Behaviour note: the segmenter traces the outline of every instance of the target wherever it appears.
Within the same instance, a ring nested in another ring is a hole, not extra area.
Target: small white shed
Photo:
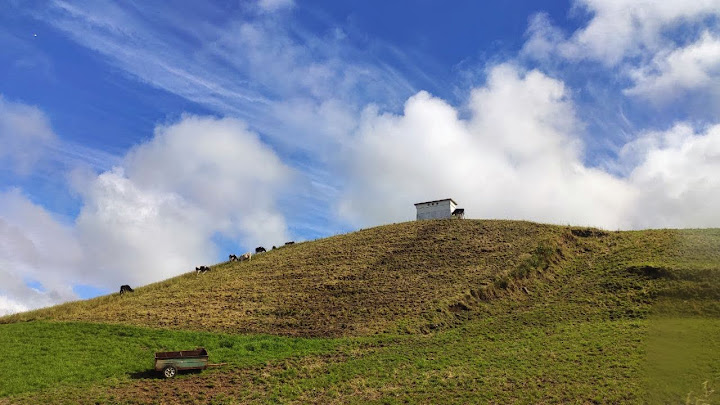
[[[417,220],[434,219],[443,219],[450,218],[454,215],[461,213],[460,219],[464,216],[464,209],[457,209],[457,204],[452,198],[446,198],[448,199],[437,200],[419,203],[414,204],[417,211]]]

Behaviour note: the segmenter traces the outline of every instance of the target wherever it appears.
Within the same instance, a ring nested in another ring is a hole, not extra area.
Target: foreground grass
[[[333,340],[315,339],[305,340],[239,336],[229,337],[201,333],[179,334],[128,328],[128,336],[108,337],[100,325],[31,323],[24,325],[29,337],[24,343],[11,343],[11,349],[24,349],[26,358],[68,363],[57,370],[35,372],[33,367],[18,356],[9,360],[6,366],[19,368],[23,376],[12,379],[9,371],[0,379],[25,388],[25,394],[12,395],[4,400],[14,403],[403,403],[684,403],[717,404],[720,396],[707,392],[720,386],[720,318],[676,318],[592,321],[527,321],[543,314],[526,313],[522,316],[509,315],[465,322],[463,326],[430,335],[379,336]],[[232,364],[226,369],[183,375],[173,380],[163,380],[141,373],[151,366],[151,344],[194,344],[199,340],[210,349],[211,361],[227,361]],[[50,338],[66,353],[62,356],[46,355],[41,343]],[[93,349],[87,351],[75,343],[80,331],[96,335],[87,339]],[[110,340],[120,344],[117,350],[105,350]],[[112,326],[107,332],[114,334],[123,331]],[[107,359],[109,364],[98,364],[97,357]],[[41,390],[49,379],[55,381]]]
[[[648,334],[647,347],[645,383],[649,403],[715,404],[720,403],[720,319],[684,318],[657,318],[652,320]]]
[[[425,338],[410,338],[400,344],[384,348],[368,356],[339,363],[306,373],[291,384],[283,383],[284,376],[280,375],[267,385],[279,387],[270,395],[271,400],[291,399],[301,402],[404,403],[507,403],[519,401],[525,403],[548,402],[626,402],[636,400],[642,396],[642,388],[639,384],[643,359],[642,345],[646,323],[634,321],[620,321],[523,327],[514,330],[490,321],[477,321],[452,331]]]
[[[211,363],[228,362],[230,367],[245,367],[292,356],[301,356],[330,351],[337,345],[337,341],[322,339],[306,339],[256,335],[252,336],[229,335],[200,332],[170,331],[126,326],[79,323],[30,322],[5,325],[0,325],[0,345],[3,349],[3,364],[0,368],[0,397],[68,385],[72,386],[91,384],[109,380],[123,380],[153,377],[154,355],[155,351],[186,350],[201,346],[208,349]]]

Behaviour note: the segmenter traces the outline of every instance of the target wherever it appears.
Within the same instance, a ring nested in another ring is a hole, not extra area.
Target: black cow
[[[232,261],[237,261],[238,259],[238,257],[234,254],[230,254],[229,257],[229,261],[234,262]]]
[[[266,252],[266,249],[264,247],[260,246],[255,249],[256,254],[263,252]]]
[[[276,248],[277,247],[273,245],[272,248],[272,250],[275,250]]]
[[[118,293],[123,294],[129,292],[134,292],[134,290],[128,285],[122,285],[120,288],[120,292]]]
[[[197,274],[198,273],[203,273],[211,270],[210,269],[208,266],[203,266],[205,265],[198,267],[195,268]]]
[[[288,241],[290,242],[286,242],[285,245],[291,245],[295,243],[294,241]]]

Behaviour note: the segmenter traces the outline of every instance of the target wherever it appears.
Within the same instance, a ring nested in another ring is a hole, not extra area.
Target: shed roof
[[[454,200],[450,198],[445,198],[447,199],[436,200],[424,202],[414,204],[415,206],[425,204],[439,202],[450,201],[454,204],[457,205],[457,204]]]

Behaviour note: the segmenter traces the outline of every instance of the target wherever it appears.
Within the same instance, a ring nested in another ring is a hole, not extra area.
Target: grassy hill
[[[720,271],[720,230],[659,230],[618,232],[511,221],[441,220],[389,225],[285,247],[256,256],[249,262],[217,264],[206,274],[191,273],[136,289],[133,294],[116,294],[0,318],[0,345],[28,354],[11,361],[17,369],[50,360],[53,343],[38,343],[41,336],[57,336],[53,342],[71,342],[73,334],[106,336],[84,343],[98,351],[107,346],[126,345],[131,355],[117,367],[98,367],[88,358],[80,365],[65,365],[86,370],[68,381],[68,370],[34,372],[36,379],[21,377],[12,389],[0,389],[0,397],[17,402],[58,401],[63,398],[113,402],[314,402],[321,403],[372,402],[641,402],[716,401],[711,391],[720,381]],[[156,380],[138,371],[151,367],[153,350],[176,349],[183,343],[187,346],[206,345],[216,360],[230,362],[228,369],[183,376],[173,381]],[[249,353],[247,340],[256,333],[310,338],[302,341],[283,340],[260,355]],[[107,335],[107,329],[132,331],[123,336]],[[0,381],[13,379],[0,370]]]

